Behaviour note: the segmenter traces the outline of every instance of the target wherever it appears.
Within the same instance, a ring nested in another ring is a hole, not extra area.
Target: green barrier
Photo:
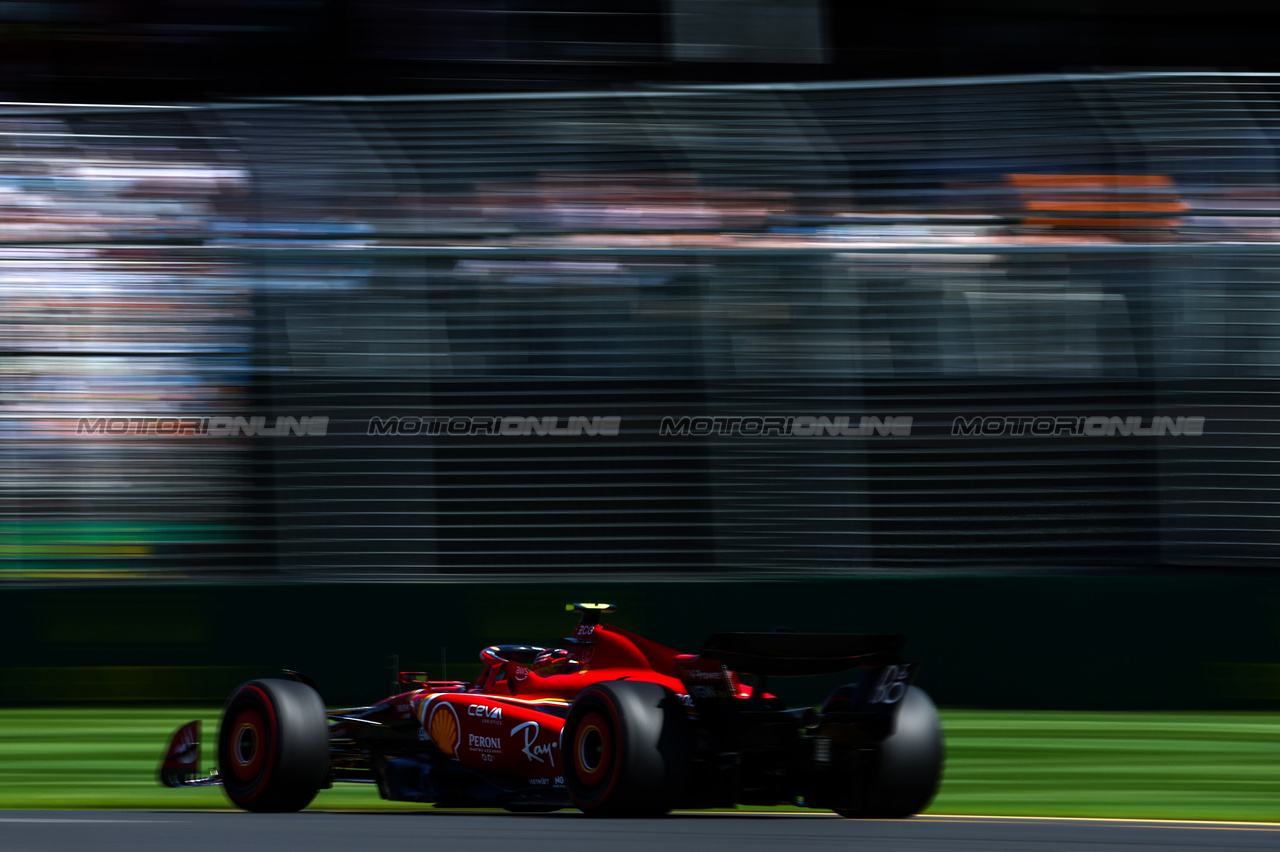
[[[248,666],[131,666],[12,667],[0,669],[0,694],[13,704],[44,704],[171,701],[190,702],[222,701],[234,686],[261,674],[261,668]]]
[[[1280,705],[1280,581],[1255,577],[1118,577],[1085,575],[1038,577],[919,577],[757,582],[605,583],[340,584],[2,589],[5,617],[0,626],[0,703],[9,705],[90,701],[221,700],[239,681],[292,668],[311,675],[330,704],[359,704],[385,696],[390,688],[392,654],[404,670],[426,670],[435,678],[474,676],[479,648],[494,643],[561,644],[573,625],[565,601],[600,599],[619,605],[612,622],[684,651],[695,651],[712,632],[787,629],[818,632],[902,633],[909,637],[904,654],[921,665],[918,682],[944,707],[1106,709],[1270,709]],[[775,685],[792,703],[816,702],[850,675],[782,681]]]

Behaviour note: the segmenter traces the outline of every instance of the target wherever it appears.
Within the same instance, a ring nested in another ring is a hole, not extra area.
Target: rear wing
[[[905,643],[905,637],[899,635],[788,633],[722,633],[713,635],[704,641],[700,652],[701,658],[719,660],[734,671],[765,676],[799,676],[825,674],[860,667],[870,667],[898,661],[897,653]]]

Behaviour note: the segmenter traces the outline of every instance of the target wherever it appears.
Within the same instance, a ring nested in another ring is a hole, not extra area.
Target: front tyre
[[[245,683],[234,691],[225,706],[218,738],[218,763],[226,794],[237,807],[256,812],[294,812],[306,807],[326,783],[329,766],[329,741],[327,717],[319,693],[303,683],[278,679],[264,679]]]
[[[664,813],[677,804],[685,790],[690,762],[690,730],[686,712],[678,697],[664,686],[640,681],[601,682],[585,689],[573,703],[562,734],[561,743],[566,787],[575,805],[590,816],[646,816]]]
[[[894,731],[880,745],[865,785],[854,807],[836,810],[841,816],[868,818],[904,818],[923,811],[933,799],[940,782],[944,759],[944,739],[938,711],[926,692],[912,685],[903,697],[896,713]]]

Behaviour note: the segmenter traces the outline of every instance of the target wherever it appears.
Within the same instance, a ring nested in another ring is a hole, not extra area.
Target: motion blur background
[[[1055,707],[1274,707],[1280,698],[1280,434],[1274,416],[1280,361],[1279,79],[1263,12],[1241,4],[1153,15],[1135,4],[915,5],[869,11],[845,3],[681,0],[608,4],[529,2],[295,2],[267,3],[0,3],[0,592],[5,602],[0,702],[219,700],[239,681],[283,665],[312,673],[333,701],[370,701],[386,687],[388,654],[434,675],[468,675],[481,644],[556,641],[560,603],[597,596],[621,604],[617,622],[690,650],[715,630],[775,628],[906,633],[924,685],[945,705]],[[126,418],[329,418],[311,435],[86,434],[83,424]],[[618,429],[471,435],[454,424],[510,418],[617,418]],[[958,431],[955,424],[1040,417],[1125,423],[1105,434]],[[858,435],[775,435],[758,424],[794,417],[877,418]]]

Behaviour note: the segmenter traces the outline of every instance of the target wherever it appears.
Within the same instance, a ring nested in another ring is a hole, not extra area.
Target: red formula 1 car
[[[915,666],[898,658],[900,636],[790,633],[725,633],[708,638],[698,654],[684,654],[600,621],[610,605],[570,604],[582,616],[564,650],[506,644],[482,649],[483,671],[474,683],[429,681],[420,673],[400,673],[405,691],[370,706],[326,711],[314,686],[302,675],[252,681],[239,687],[225,704],[217,746],[219,771],[201,777],[199,722],[188,723],[175,733],[160,769],[160,783],[174,787],[222,784],[234,805],[253,811],[297,811],[334,782],[375,782],[383,799],[458,807],[485,806],[532,812],[574,807],[595,815],[648,815],[676,808],[726,807],[736,804],[800,804],[853,817],[904,817],[929,804],[940,781],[944,743],[937,710],[925,692],[910,684]],[[827,673],[859,669],[857,680],[832,692],[821,708],[788,708],[771,690],[772,678]]]

